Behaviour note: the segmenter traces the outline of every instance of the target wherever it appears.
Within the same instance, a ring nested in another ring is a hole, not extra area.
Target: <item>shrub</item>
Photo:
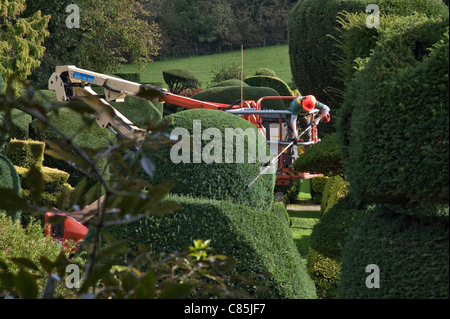
[[[44,160],[44,153],[45,143],[39,141],[27,140],[22,140],[12,139],[5,150],[5,154],[11,162],[15,165],[20,167],[29,168],[32,166],[41,167]]]
[[[354,223],[349,232],[343,252],[343,261],[339,291],[339,298],[362,299],[366,298],[371,299],[429,299],[442,298],[449,299],[449,233],[448,218],[420,218],[402,213],[397,213],[396,208],[378,207],[375,211],[366,213]],[[369,289],[366,285],[366,280],[370,273],[366,272],[366,267],[372,264],[378,265],[379,270],[380,288]]]
[[[326,183],[329,177],[325,176],[321,176],[319,177],[315,177],[311,179],[311,194],[313,198],[314,202],[321,203],[322,198]]]
[[[327,135],[318,143],[312,147],[306,147],[304,154],[303,154],[297,158],[293,165],[295,170],[301,172],[305,171],[313,173],[322,174],[326,176],[331,176],[343,174],[343,169],[341,155],[339,147],[339,141],[335,132],[334,134]]]
[[[163,104],[128,96],[127,95],[124,102],[114,102],[110,104],[133,123],[138,126],[143,125],[146,121],[156,125],[161,123],[163,116]]]
[[[277,77],[265,76],[259,75],[261,76],[254,76],[245,78],[244,82],[251,86],[256,87],[268,87],[273,89],[281,96],[293,96],[293,93],[287,84]],[[292,100],[283,100],[283,101],[287,109],[292,101]]]
[[[340,175],[335,175],[337,176],[332,176],[328,178],[324,188],[323,194],[321,202],[321,213],[322,215],[326,213],[337,203],[339,199],[345,197],[348,193],[349,183],[344,180]]]
[[[192,72],[184,69],[171,69],[163,71],[163,77],[165,82],[168,86],[169,90],[173,93],[177,94],[182,91],[189,88],[196,88],[200,86],[199,80],[195,76]]]
[[[142,170],[140,177],[149,180],[153,183],[158,183],[171,179],[177,184],[171,191],[178,194],[187,194],[216,199],[226,199],[241,204],[245,204],[260,209],[271,209],[275,179],[274,174],[265,174],[254,184],[250,187],[246,186],[259,174],[261,164],[259,160],[262,152],[270,152],[264,138],[253,124],[237,116],[220,111],[205,109],[195,109],[176,113],[169,118],[171,123],[167,130],[169,134],[175,129],[186,129],[190,139],[182,152],[188,152],[186,162],[174,163],[171,159],[172,146],[163,146],[157,151],[143,148],[134,160],[147,156],[152,159],[156,169],[153,180]],[[220,130],[221,135],[210,142],[203,140],[201,150],[193,152],[189,147],[194,134],[194,120],[198,120],[201,125],[199,134],[203,134],[208,128]],[[255,146],[253,141],[245,137],[246,133],[253,134],[257,139],[263,150],[259,151],[255,162],[248,158],[249,148]],[[221,157],[207,164],[201,157],[207,149],[213,143],[218,144],[212,149]],[[237,139],[233,138],[232,144],[226,140],[225,129],[237,130],[244,144],[237,144]],[[239,145],[243,145],[243,162],[239,163],[236,159]],[[227,156],[226,147],[232,150],[233,157]],[[186,142],[188,136],[183,136],[179,143]],[[180,151],[172,154],[180,157]],[[242,129],[241,134],[238,129]]]
[[[415,12],[422,12],[430,16],[448,15],[448,8],[439,0],[424,1],[420,0],[351,0],[347,1],[335,0],[302,0],[297,2],[290,14],[288,23],[289,43],[289,51],[293,78],[296,85],[304,94],[314,94],[322,102],[334,108],[338,108],[342,101],[342,95],[343,85],[338,76],[338,72],[335,63],[340,52],[334,39],[339,35],[339,24],[337,20],[339,13],[344,11],[352,13],[365,12],[367,5],[372,4],[378,5],[382,14],[387,14],[407,16]]]
[[[407,208],[417,206],[421,204],[448,203],[449,145],[448,135],[449,121],[448,106],[449,102],[448,87],[448,20],[432,19],[419,15],[399,19],[384,31],[377,46],[364,68],[360,70],[348,88],[342,109],[350,116],[339,118],[339,131],[346,177],[360,200],[373,203],[397,204]]]
[[[315,298],[314,286],[306,273],[305,264],[298,252],[292,238],[286,218],[281,214],[270,211],[263,211],[240,205],[236,205],[226,201],[218,201],[186,197],[170,196],[165,200],[172,200],[177,202],[182,209],[162,217],[149,216],[137,222],[121,226],[108,227],[108,231],[117,238],[131,240],[130,246],[134,251],[137,245],[144,244],[150,252],[168,252],[180,249],[195,238],[210,238],[215,254],[223,254],[234,258],[237,263],[232,273],[239,275],[250,276],[270,272],[272,276],[262,276],[258,284],[269,289],[255,291],[254,287],[242,285],[237,286],[257,298]]]
[[[60,246],[49,237],[44,237],[44,232],[39,223],[32,221],[25,227],[22,227],[20,223],[11,221],[11,218],[4,216],[0,213],[0,245],[0,263],[3,263],[10,272],[19,273],[19,266],[11,261],[10,258],[25,258],[32,262],[37,269],[40,260],[46,258],[52,262],[56,260],[61,251]],[[31,290],[36,289],[35,294],[43,290],[48,276],[44,276],[37,279],[37,287],[31,286],[29,281],[27,290],[31,295]],[[56,290],[56,294],[60,297],[62,296],[69,297],[74,293],[70,289],[66,288],[61,283]],[[10,291],[6,291],[0,280],[0,295],[4,296],[14,293]],[[79,257],[71,260],[71,263],[77,264],[81,267],[85,262]]]
[[[244,86],[249,86],[248,84],[237,79],[229,79],[231,80],[226,80],[210,86],[207,88],[222,87],[226,87],[235,86],[235,87],[243,85]]]
[[[255,73],[256,76],[263,76],[276,77],[276,73],[272,70],[267,68],[260,68],[262,69],[258,69]]]
[[[308,272],[315,283],[318,297],[324,299],[337,298],[337,292],[339,284],[340,272],[342,261],[342,253],[349,230],[354,222],[363,212],[358,210],[354,201],[351,196],[347,196],[338,200],[336,204],[324,215],[314,227],[310,239],[310,246],[307,257],[307,266]]]
[[[7,123],[4,114],[0,112],[0,127],[1,125],[0,134],[0,144],[3,142],[3,148],[10,138],[27,139],[29,135],[29,125],[31,121],[31,116],[17,109],[13,109],[11,112],[11,118]],[[2,146],[0,145],[0,151],[2,150]]]
[[[205,101],[228,104],[231,104],[241,99],[241,86],[232,86],[230,87],[215,87],[204,90],[193,97],[193,98],[198,100]],[[280,96],[274,89],[261,87],[251,87],[243,86],[243,95],[244,100],[251,100],[256,101],[265,96]],[[282,100],[266,100],[261,102],[261,108],[278,110],[282,110],[286,109],[284,104]]]
[[[241,68],[238,64],[234,63],[231,63],[233,64],[227,66],[223,64],[216,69],[210,72],[213,74],[213,78],[211,82],[212,84],[216,84],[225,81],[234,79],[241,80],[242,76],[242,73]],[[245,73],[244,76],[245,78]]]
[[[273,213],[278,215],[279,216],[285,216],[286,219],[290,227],[292,225],[292,221],[291,220],[288,212],[284,203],[282,202],[274,202],[272,207],[272,211]]]
[[[298,179],[293,182],[291,187],[287,190],[284,196],[288,204],[289,203],[295,203],[299,200],[308,200],[312,199],[311,190],[311,184],[309,179]]]
[[[21,194],[21,186],[19,176],[14,166],[9,159],[4,156],[0,154],[0,189],[10,189],[15,191],[16,193]],[[14,219],[19,218],[20,216],[20,212],[12,211],[7,211],[8,215],[14,215]]]
[[[68,108],[60,108],[57,113],[52,112],[48,114],[49,121],[68,136],[77,145],[88,152],[100,149],[100,148],[109,146],[114,140],[114,135],[110,132],[101,128],[94,123],[88,128],[83,119],[82,115]],[[34,120],[32,124],[32,139],[42,141],[48,140],[58,144],[61,144],[66,151],[76,156],[78,154],[70,146],[64,145],[64,139],[60,134],[51,128],[49,128],[45,131],[42,131]],[[70,185],[76,185],[85,175],[67,163],[50,156],[45,156],[44,161],[44,166],[56,168],[70,174],[69,181]],[[102,171],[107,163],[103,158],[96,158],[95,161]],[[96,120],[91,116],[91,122]]]

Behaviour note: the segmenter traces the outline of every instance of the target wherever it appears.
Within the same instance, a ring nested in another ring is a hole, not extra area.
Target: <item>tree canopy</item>
[[[46,28],[50,18],[49,16],[43,16],[40,10],[32,12],[28,17],[23,16],[26,6],[25,0],[0,0],[0,73],[5,79],[14,73],[20,78],[24,79],[30,74],[32,69],[40,65],[39,59],[43,56],[45,49],[43,45],[44,40],[49,34]]]

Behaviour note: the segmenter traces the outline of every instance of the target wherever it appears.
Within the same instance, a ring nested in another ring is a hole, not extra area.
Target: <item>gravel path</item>
[[[319,205],[300,205],[288,204],[287,207],[288,210],[299,211],[320,211],[321,206]]]

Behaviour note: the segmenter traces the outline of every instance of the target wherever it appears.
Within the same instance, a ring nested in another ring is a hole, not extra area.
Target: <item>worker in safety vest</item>
[[[327,105],[317,101],[313,95],[308,95],[306,96],[300,96],[293,100],[288,109],[292,114],[290,119],[288,122],[288,129],[289,140],[294,140],[298,142],[300,141],[299,139],[297,127],[297,118],[303,131],[311,124],[311,114],[318,112],[320,113],[314,120],[314,124],[316,125],[325,117],[329,115],[330,109]],[[302,136],[305,136],[304,141],[311,141],[311,129],[306,133]]]

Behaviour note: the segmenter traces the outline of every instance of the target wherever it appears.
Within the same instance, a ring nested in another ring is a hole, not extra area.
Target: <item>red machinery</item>
[[[65,213],[61,213],[57,214],[50,212],[45,213],[45,225],[44,232],[45,236],[50,236],[57,240],[60,245],[65,249],[70,252],[76,252],[79,242],[84,239],[88,232],[88,228],[82,224],[72,217]],[[65,217],[63,221],[59,223],[51,223],[50,219],[56,216]]]

